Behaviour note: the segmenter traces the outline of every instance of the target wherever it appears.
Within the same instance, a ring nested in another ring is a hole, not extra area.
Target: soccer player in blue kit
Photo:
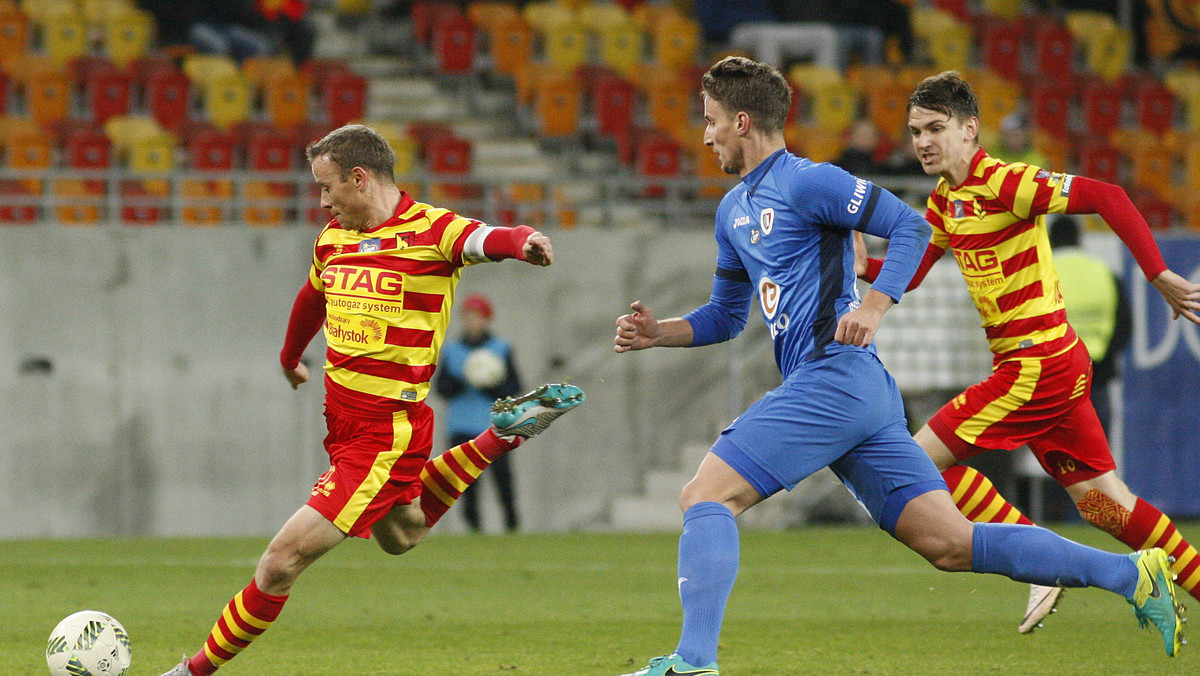
[[[792,91],[776,68],[742,57],[729,57],[715,64],[702,78],[706,144],[714,149],[723,171],[743,178],[723,199],[716,213],[717,265],[710,302],[684,316],[659,321],[640,300],[617,320],[616,353],[657,347],[695,347],[733,339],[744,326],[755,294],[772,337],[783,384],[753,404],[721,434],[680,496],[684,527],[679,543],[678,584],[683,610],[682,634],[675,651],[626,676],[718,676],[717,645],[725,606],[738,570],[739,542],[735,516],[828,465],[859,499],[880,527],[941,570],[1000,574],[1019,581],[1069,587],[1096,586],[1124,596],[1133,606],[1140,624],[1153,623],[1169,647],[1178,640],[1181,621],[1166,556],[1160,549],[1123,555],[1086,547],[1034,526],[972,523],[960,514],[935,466],[909,434],[898,388],[877,357],[872,341],[884,313],[899,299],[917,267],[932,231],[923,218],[891,193],[831,165],[815,163],[787,152],[782,133]],[[860,299],[855,283],[853,237],[855,230],[890,239],[888,255],[873,287]]]

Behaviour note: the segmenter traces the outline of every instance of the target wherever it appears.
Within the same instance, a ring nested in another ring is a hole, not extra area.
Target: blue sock
[[[1099,587],[1121,595],[1126,598],[1132,598],[1138,578],[1137,567],[1128,556],[1099,550],[1070,541],[1048,530],[1034,526],[1010,524],[978,523],[974,525],[972,571],[980,573],[993,573],[1003,575],[1018,581],[1048,586],[1077,587]]]
[[[684,526],[679,545],[678,581],[683,613],[683,625],[680,641],[675,652],[693,666],[705,666],[716,661],[718,641],[726,603],[737,576],[739,553],[739,536],[734,516],[728,508],[716,502],[704,502],[693,505],[684,513]]]

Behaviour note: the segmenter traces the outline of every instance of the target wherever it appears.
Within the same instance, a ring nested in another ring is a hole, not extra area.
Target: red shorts
[[[929,426],[957,459],[963,460],[988,450],[1013,450],[1027,444],[1046,472],[1065,487],[1116,469],[1107,439],[1090,399],[1092,368],[1090,357],[1081,340],[1060,355],[1034,359],[1016,359],[1000,363],[989,378],[971,387],[942,407],[929,422]]]
[[[332,465],[316,482],[307,503],[349,536],[369,537],[371,526],[380,520],[396,505],[410,504],[421,492],[420,474],[431,452],[434,419],[432,410],[422,402],[393,414],[392,420],[371,420],[326,409],[327,435],[324,444]]]

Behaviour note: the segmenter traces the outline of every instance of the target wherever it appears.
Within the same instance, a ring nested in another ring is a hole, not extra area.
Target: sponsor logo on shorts
[[[316,482],[311,492],[312,496],[318,496],[329,497],[332,492],[336,487],[333,477],[335,470],[335,466],[331,466]]]

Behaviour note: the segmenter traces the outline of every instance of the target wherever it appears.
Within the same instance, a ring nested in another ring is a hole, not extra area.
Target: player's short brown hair
[[[729,56],[714,64],[701,78],[702,92],[731,113],[746,112],[763,132],[769,134],[783,130],[791,104],[792,88],[780,72],[771,65],[738,56]]]
[[[969,84],[965,81],[957,71],[951,70],[926,78],[919,83],[909,97],[907,107],[908,112],[915,106],[941,113],[964,122],[972,117],[978,118],[979,110],[976,96]]]
[[[381,178],[391,182],[395,181],[393,171],[396,156],[387,141],[374,130],[364,125],[353,124],[340,127],[332,131],[320,140],[309,144],[305,149],[306,158],[310,164],[318,157],[327,156],[340,168],[342,180],[346,179],[353,168],[359,166]]]

